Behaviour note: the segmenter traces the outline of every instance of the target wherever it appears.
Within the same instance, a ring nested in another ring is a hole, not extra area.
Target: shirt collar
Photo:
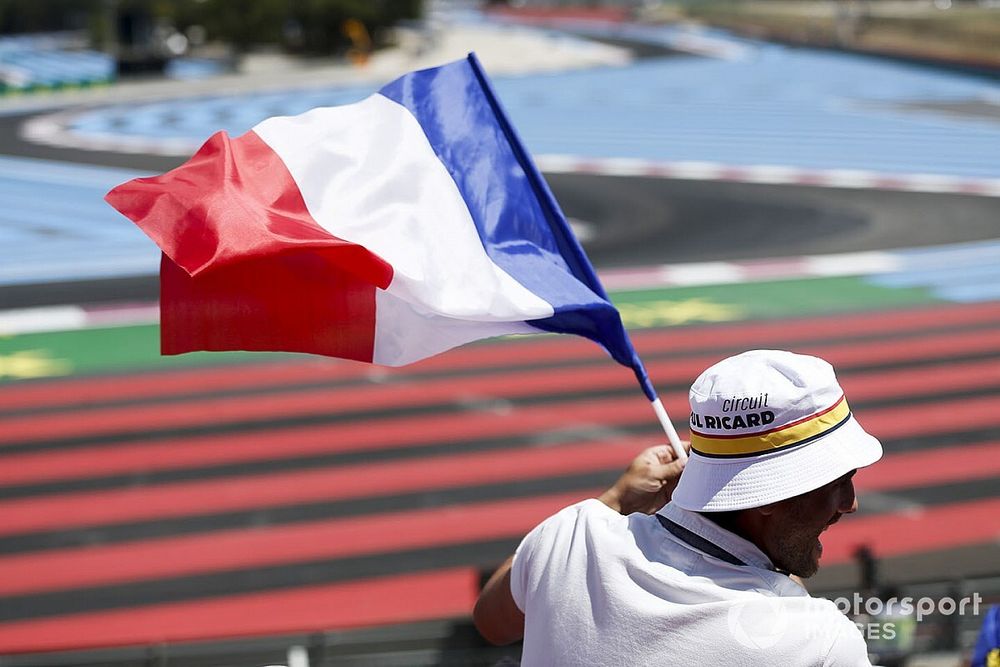
[[[725,529],[698,513],[682,509],[672,502],[659,510],[658,514],[679,525],[727,552],[749,566],[770,570],[775,570],[773,563],[757,546],[745,539]]]

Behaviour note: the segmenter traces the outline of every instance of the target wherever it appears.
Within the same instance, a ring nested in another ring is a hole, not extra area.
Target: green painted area
[[[650,289],[613,293],[612,298],[630,329],[812,315],[905,307],[940,302],[924,288],[890,288],[871,285],[861,277],[777,281],[729,285]],[[158,325],[138,326],[19,335],[0,339],[0,383],[31,378],[128,370],[151,370],[177,366],[234,363],[286,356],[266,353],[196,353],[167,357],[160,356]]]
[[[903,307],[942,302],[925,288],[890,288],[871,284],[861,277],[837,277],[720,285],[643,290],[613,293],[611,298],[619,308],[628,327],[672,326],[697,323],[791,317]]]
[[[0,338],[0,382],[31,378],[138,369],[149,370],[179,366],[233,363],[287,355],[241,352],[203,352],[172,356],[160,356],[159,351],[159,325],[135,326],[27,334]]]

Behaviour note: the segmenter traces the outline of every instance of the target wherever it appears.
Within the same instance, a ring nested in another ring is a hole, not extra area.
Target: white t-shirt
[[[622,516],[593,498],[569,507],[543,522],[524,538],[516,553],[511,573],[511,593],[526,617],[522,666],[532,666],[733,665],[762,666],[832,665],[850,667],[869,665],[865,643],[858,629],[829,601],[812,597],[786,575],[773,571],[773,564],[756,546],[705,518],[669,504],[660,511],[662,518],[640,514]]]

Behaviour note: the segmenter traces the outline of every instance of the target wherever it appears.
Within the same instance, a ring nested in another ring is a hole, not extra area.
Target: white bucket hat
[[[708,368],[692,385],[690,393],[691,456],[671,500],[681,508],[693,511],[730,511],[766,505],[814,490],[857,468],[868,466],[882,458],[881,442],[864,431],[851,412],[831,365],[820,358],[773,350],[754,350],[730,357]]]

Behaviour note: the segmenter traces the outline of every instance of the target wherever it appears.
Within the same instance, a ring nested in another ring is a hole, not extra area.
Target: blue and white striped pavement
[[[114,186],[126,180],[147,174],[123,170],[19,158],[0,157],[0,266],[0,285],[7,285],[153,274],[158,270],[159,252],[155,245],[129,221],[112,210],[103,200],[103,195]]]
[[[738,54],[727,58],[675,57],[640,61],[628,66],[497,78],[495,84],[522,137],[542,164],[559,164],[558,155],[682,164],[702,175],[707,166],[770,166],[769,174],[792,170],[863,170],[868,174],[919,174],[1000,182],[1000,119],[903,109],[917,102],[944,103],[978,102],[1000,108],[1000,86],[982,79],[858,56],[795,49],[734,39]],[[6,205],[0,213],[0,285],[150,274],[155,272],[159,254],[149,240],[102,201],[106,190],[141,173],[0,157],[0,189]],[[378,85],[193,98],[110,106],[74,113],[66,128],[76,136],[165,146],[174,152],[190,152],[219,128],[238,135],[265,117],[299,113],[318,106],[349,103],[369,95]],[[961,300],[981,298],[988,286],[1000,281],[986,279],[953,285],[948,293]],[[654,172],[686,178],[687,171],[670,168]],[[724,41],[723,33],[711,32],[702,37]],[[914,267],[913,280],[923,279]]]
[[[711,162],[737,166],[774,165],[804,169],[861,170],[899,174],[925,174],[984,179],[1000,179],[1000,85],[981,78],[860,56],[785,47],[738,40],[738,58],[671,57],[643,60],[627,66],[496,78],[495,85],[517,128],[534,154],[573,154],[596,158],[630,158],[677,162]],[[64,121],[65,135],[82,141],[113,142],[142,146],[146,152],[190,153],[217,129],[238,135],[268,116],[298,114],[311,108],[357,101],[379,87],[374,85],[208,97],[106,107],[85,112]],[[968,103],[999,109],[992,117],[970,113],[948,113],[919,105],[960,105]]]
[[[871,277],[870,281],[875,284],[888,287],[916,287],[928,289],[931,294],[942,299],[959,302],[970,302],[1000,299],[1000,241],[996,241],[935,248],[925,248],[895,251],[894,255],[897,264],[894,272]]]

